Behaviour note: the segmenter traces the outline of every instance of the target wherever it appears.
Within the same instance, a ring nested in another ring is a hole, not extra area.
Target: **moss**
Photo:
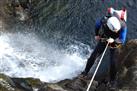
[[[31,84],[32,88],[33,87],[39,88],[43,83],[38,79],[30,78],[25,78],[26,81],[30,84]]]
[[[6,4],[4,8],[5,12],[6,13],[12,15],[13,13],[13,6],[12,8],[11,4]]]
[[[3,74],[0,74],[0,91],[14,91],[14,88],[10,85],[12,84],[13,86],[12,80],[7,76]]]

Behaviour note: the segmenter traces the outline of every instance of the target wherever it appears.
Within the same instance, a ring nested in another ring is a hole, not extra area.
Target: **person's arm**
[[[101,27],[102,24],[101,19],[97,19],[99,20],[96,20],[95,27],[95,36],[98,36],[99,35],[99,31]]]
[[[125,44],[127,35],[127,27],[125,26],[123,27],[122,27],[119,38],[122,44]]]

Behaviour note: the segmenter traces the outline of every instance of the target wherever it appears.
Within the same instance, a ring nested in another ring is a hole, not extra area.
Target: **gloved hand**
[[[100,40],[102,38],[99,36],[95,36],[95,40]]]
[[[115,42],[120,44],[121,43],[123,42],[118,38],[114,40],[116,41]]]
[[[110,38],[106,40],[110,43],[113,43],[114,41],[114,39],[112,38]]]

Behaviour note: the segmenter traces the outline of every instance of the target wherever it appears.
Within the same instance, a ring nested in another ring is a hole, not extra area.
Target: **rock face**
[[[15,78],[11,78],[8,76],[1,74],[0,75],[0,91],[33,91],[32,87],[30,85],[25,79]]]
[[[118,74],[119,86],[124,89],[126,90],[127,89],[131,91],[131,90],[133,91],[137,90],[137,39],[133,40],[130,40],[127,44],[123,49],[120,55],[119,62],[121,62],[120,69]]]

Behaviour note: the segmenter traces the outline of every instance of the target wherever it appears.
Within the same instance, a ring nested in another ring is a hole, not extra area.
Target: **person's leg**
[[[94,63],[97,57],[99,57],[103,52],[106,46],[106,43],[102,42],[104,43],[100,42],[99,42],[94,50],[91,55],[87,62],[85,69],[82,73],[82,74],[87,75],[87,74],[90,70],[90,69]]]
[[[116,68],[116,63],[115,50],[117,49],[110,49],[110,81],[114,81],[116,78],[116,71],[117,73]]]

